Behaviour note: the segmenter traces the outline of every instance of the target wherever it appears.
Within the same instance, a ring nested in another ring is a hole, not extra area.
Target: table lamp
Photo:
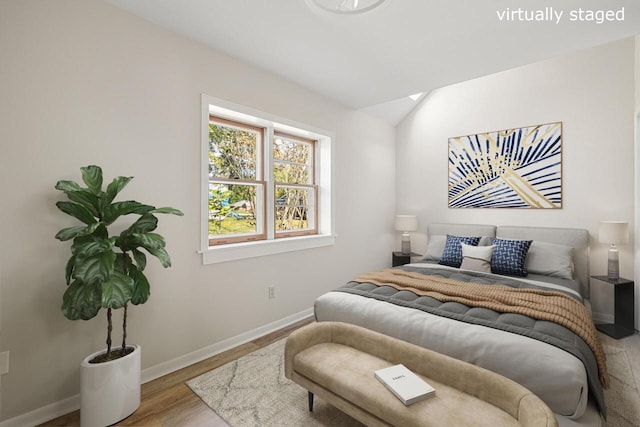
[[[607,275],[609,280],[619,280],[619,253],[616,247],[616,244],[625,244],[629,242],[628,223],[623,221],[601,221],[599,225],[599,241],[602,243],[608,243],[611,245],[608,252],[608,271]]]
[[[417,217],[414,215],[396,215],[395,220],[395,230],[403,232],[402,237],[402,243],[401,250],[403,255],[410,255],[411,251],[410,231],[417,231]]]

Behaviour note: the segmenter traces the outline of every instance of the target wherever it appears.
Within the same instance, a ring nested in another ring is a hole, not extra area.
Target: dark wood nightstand
[[[401,251],[394,251],[392,254],[392,267],[400,266],[403,265],[407,264],[411,262],[411,257],[416,256],[420,256],[420,254],[413,252],[407,255],[402,253]]]
[[[610,279],[606,276],[590,276],[594,279],[614,285],[614,324],[597,324],[596,328],[600,331],[616,339],[619,339],[630,335],[634,333],[634,281],[622,278],[615,280]]]

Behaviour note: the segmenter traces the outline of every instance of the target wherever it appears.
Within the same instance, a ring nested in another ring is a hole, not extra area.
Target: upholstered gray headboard
[[[585,298],[589,298],[589,232],[584,229],[547,227],[513,226],[499,226],[480,224],[433,223],[428,225],[427,230],[428,237],[449,234],[463,236],[481,236],[498,237],[510,239],[519,239],[534,240],[573,247],[574,275],[580,281],[581,293]]]
[[[580,279],[581,293],[585,298],[589,298],[589,234],[588,230],[582,229],[547,227],[511,226],[497,226],[496,237],[515,239],[535,240],[562,245],[569,246],[574,248],[573,257],[575,278]]]

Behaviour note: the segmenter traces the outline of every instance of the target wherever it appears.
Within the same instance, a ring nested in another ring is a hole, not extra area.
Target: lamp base
[[[619,252],[615,247],[611,247],[608,252],[608,271],[607,275],[608,279],[613,280],[619,280]]]
[[[406,232],[402,234],[401,247],[401,251],[403,255],[410,255],[411,253],[411,244],[410,237],[409,233]]]

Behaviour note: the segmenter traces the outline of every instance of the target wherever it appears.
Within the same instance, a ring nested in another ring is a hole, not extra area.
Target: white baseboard
[[[45,406],[21,415],[0,422],[0,427],[16,427],[35,426],[56,418],[79,409],[80,407],[80,395],[78,394],[68,398]]]
[[[148,382],[178,370],[245,343],[292,324],[309,317],[313,315],[313,309],[310,308],[303,311],[255,329],[187,354],[166,362],[161,363],[152,367],[145,369],[141,372],[142,379],[142,383]]]
[[[141,373],[142,384],[148,382],[233,348],[305,319],[313,315],[313,307],[268,324],[179,357],[145,369]],[[79,409],[80,405],[80,395],[78,394],[66,399],[56,402],[7,420],[0,422],[0,427],[16,427],[35,426]]]

